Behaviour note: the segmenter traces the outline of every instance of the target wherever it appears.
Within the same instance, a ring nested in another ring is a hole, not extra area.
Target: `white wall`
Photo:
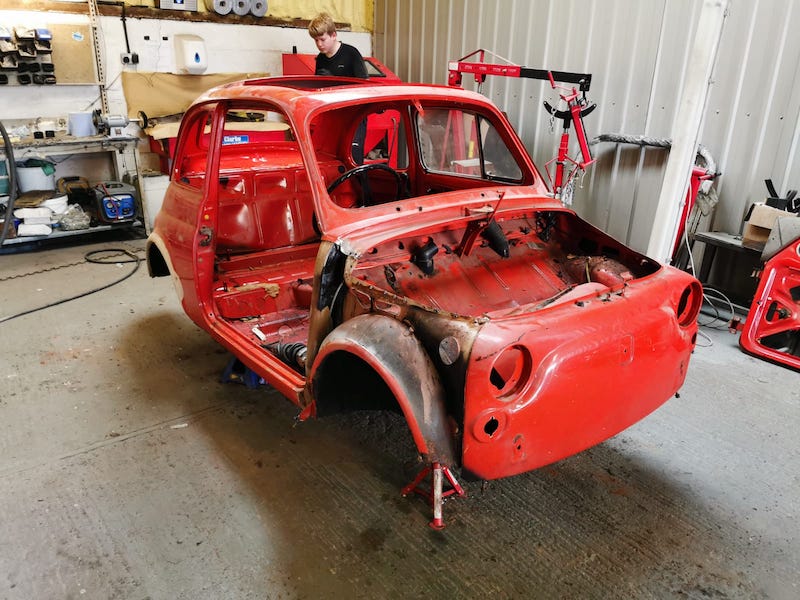
[[[148,72],[174,72],[173,39],[174,34],[195,34],[203,38],[208,55],[208,73],[260,73],[281,74],[281,53],[290,52],[295,45],[300,53],[317,53],[313,41],[303,28],[275,27],[127,18],[126,23],[131,51],[139,54],[140,62],[137,66],[123,68]],[[69,112],[84,111],[100,108],[99,90],[96,85],[58,85],[52,86],[3,86],[0,90],[0,120],[34,120],[38,117],[53,118],[65,118]],[[125,51],[125,42],[121,18],[100,17],[99,21],[110,114],[128,114],[119,78],[123,67],[119,54]],[[88,17],[66,14],[0,10],[0,22],[33,27],[44,27],[48,24],[63,23],[89,24]],[[340,39],[355,46],[366,56],[372,53],[371,34],[341,31],[339,35]]]

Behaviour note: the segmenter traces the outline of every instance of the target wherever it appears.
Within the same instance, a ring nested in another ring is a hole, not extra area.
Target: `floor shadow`
[[[579,455],[531,473],[489,483],[465,482],[468,496],[445,505],[446,529],[439,533],[427,527],[431,511],[420,498],[401,498],[399,490],[419,468],[405,423],[399,415],[361,413],[296,424],[297,409],[272,389],[220,383],[219,376],[230,358],[212,339],[175,313],[167,312],[133,320],[125,330],[126,368],[146,397],[156,396],[173,407],[169,414],[194,414],[192,430],[210,444],[208,460],[244,487],[248,495],[235,497],[247,511],[256,511],[266,538],[254,544],[251,568],[257,567],[262,543],[280,556],[279,561],[261,565],[258,580],[291,598],[427,598],[431,597],[568,598],[653,597],[708,598],[776,597],[763,583],[767,566],[751,559],[749,533],[723,517],[681,485],[680,473],[665,473],[648,461],[646,445],[638,432],[626,433]],[[217,510],[218,494],[204,510]],[[227,549],[219,544],[214,551],[223,555]]]

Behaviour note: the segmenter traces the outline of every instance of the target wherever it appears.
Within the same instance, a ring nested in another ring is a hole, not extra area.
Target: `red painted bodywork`
[[[303,418],[345,410],[393,408],[403,412],[423,460],[447,468],[457,466],[485,480],[516,474],[559,460],[609,438],[657,408],[682,386],[695,340],[701,288],[690,275],[655,262],[602,233],[555,200],[505,116],[482,95],[447,87],[310,78],[276,78],[230,84],[210,91],[194,103],[183,119],[169,188],[147,245],[151,275],[173,275],[183,307],[191,319],[302,409]],[[357,167],[348,151],[356,128],[366,117],[383,118],[392,136],[365,173],[328,188],[344,173]],[[269,122],[286,123],[283,139],[261,140],[252,131],[284,131]],[[303,345],[302,361],[280,353],[287,344]]]
[[[800,370],[800,237],[787,245],[767,261],[762,272],[758,287],[739,340],[741,347],[746,351],[757,356]]]

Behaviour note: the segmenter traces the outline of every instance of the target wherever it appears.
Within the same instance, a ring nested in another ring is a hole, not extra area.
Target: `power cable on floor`
[[[698,340],[701,339],[705,340],[706,343],[700,344],[702,343],[697,342],[695,346],[703,348],[708,348],[713,346],[713,340],[705,333],[701,330],[697,331]]]
[[[21,279],[29,276],[51,272],[83,264],[87,262],[85,258],[79,261],[48,267],[33,271],[29,271],[24,273],[20,273],[3,277],[0,277],[0,282],[2,282],[17,279]]]
[[[710,321],[702,323],[698,318],[698,324],[707,327],[712,327],[716,329],[728,329],[728,324],[736,315],[734,304],[726,295],[716,288],[709,286],[704,286],[703,291],[703,297],[704,303],[710,307],[714,314]],[[729,318],[720,311],[720,307],[714,303],[718,301],[724,303],[724,307],[729,311]],[[723,325],[713,325],[718,321],[722,321]]]
[[[119,248],[108,248],[89,251],[84,257],[85,261],[96,264],[108,264],[135,263],[133,269],[122,277],[112,282],[97,288],[92,289],[85,292],[12,315],[0,318],[1,323],[42,310],[60,305],[70,301],[85,297],[109,288],[122,282],[134,275],[137,271],[143,259],[127,249]],[[129,259],[118,260],[120,259],[110,260],[121,254],[127,255]],[[104,256],[96,257],[101,254],[107,254]],[[109,255],[106,253],[114,253]],[[76,265],[81,263],[73,263]]]

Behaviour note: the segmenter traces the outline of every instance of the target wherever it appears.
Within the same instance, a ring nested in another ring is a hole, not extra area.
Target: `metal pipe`
[[[9,191],[9,197],[2,229],[0,232],[0,246],[2,246],[7,237],[13,217],[14,203],[17,197],[17,173],[12,143],[3,124],[0,120],[0,135],[3,141],[5,157],[8,163]]]

